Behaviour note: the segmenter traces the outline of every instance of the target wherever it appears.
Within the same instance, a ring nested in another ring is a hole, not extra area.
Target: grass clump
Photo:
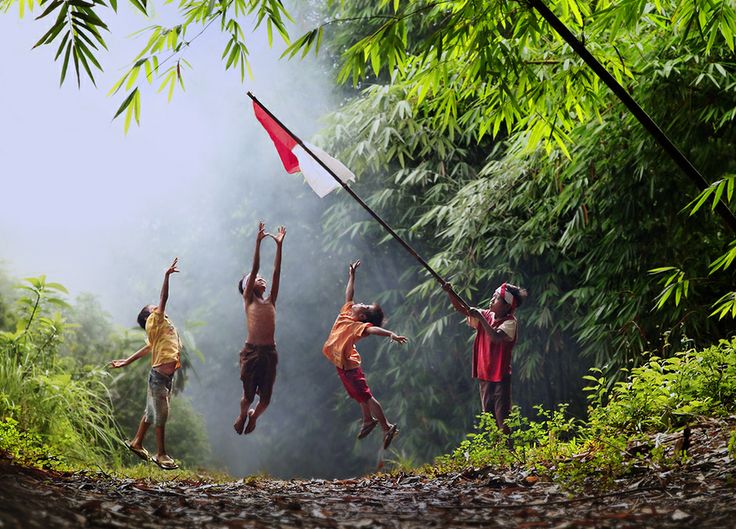
[[[101,368],[84,371],[72,369],[69,360],[57,355],[68,324],[57,310],[68,305],[59,295],[67,291],[60,284],[48,282],[42,277],[28,279],[21,287],[24,293],[17,301],[15,329],[0,331],[0,416],[3,420],[0,443],[18,459],[41,466],[45,465],[42,453],[64,454],[63,461],[71,466],[103,460],[120,461],[116,448],[120,443],[120,436],[114,420],[112,405],[104,382],[108,375]]]

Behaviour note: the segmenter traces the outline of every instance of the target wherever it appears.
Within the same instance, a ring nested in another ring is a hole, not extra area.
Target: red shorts
[[[355,369],[346,370],[336,367],[339,376],[349,396],[360,403],[365,402],[372,398],[372,394],[367,384],[366,379],[361,367],[353,368]]]

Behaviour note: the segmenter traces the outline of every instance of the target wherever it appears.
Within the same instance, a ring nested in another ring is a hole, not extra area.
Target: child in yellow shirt
[[[178,259],[176,257],[170,267],[166,270],[160,297],[159,305],[146,305],[139,314],[137,320],[140,326],[145,329],[147,337],[146,345],[126,359],[113,360],[109,365],[114,368],[123,367],[150,353],[152,358],[152,368],[149,374],[146,408],[135,436],[132,441],[126,443],[129,449],[144,460],[151,460],[163,469],[175,469],[179,466],[165,451],[165,426],[168,416],[170,395],[175,371],[181,367],[180,360],[181,343],[176,328],[166,315],[165,310],[169,292],[169,276],[179,271],[177,267]],[[151,458],[142,444],[146,433],[151,424],[155,426],[157,446],[157,454]]]

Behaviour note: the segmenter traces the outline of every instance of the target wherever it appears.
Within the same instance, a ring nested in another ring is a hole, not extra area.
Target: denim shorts
[[[169,406],[169,401],[173,380],[173,376],[168,376],[160,373],[154,369],[151,369],[148,379],[147,399],[144,417],[144,422],[160,427],[164,426],[168,418]]]

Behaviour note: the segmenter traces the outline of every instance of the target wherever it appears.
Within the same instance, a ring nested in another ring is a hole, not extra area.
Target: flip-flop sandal
[[[363,423],[362,427],[360,431],[357,436],[357,439],[362,439],[368,436],[374,429],[378,423],[378,421],[374,419],[371,423]]]
[[[383,449],[386,450],[390,445],[393,439],[398,433],[399,431],[396,424],[393,424],[390,428],[384,435]]]
[[[165,470],[171,470],[179,468],[178,464],[171,458],[167,456],[166,459],[159,460],[159,458],[155,455],[151,457],[151,461],[152,461],[161,468]]]
[[[148,462],[151,458],[147,450],[143,447],[140,448],[134,447],[130,441],[126,441],[125,444],[127,448],[140,458]]]

